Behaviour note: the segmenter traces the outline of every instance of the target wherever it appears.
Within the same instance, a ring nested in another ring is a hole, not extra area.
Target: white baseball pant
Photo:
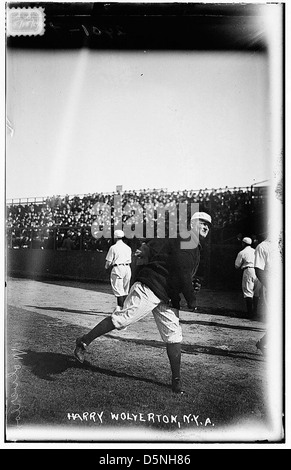
[[[113,324],[117,329],[122,329],[140,320],[152,312],[162,339],[166,343],[180,343],[182,340],[182,330],[179,323],[178,310],[171,307],[162,301],[153,293],[149,287],[139,282],[135,282],[131,288],[122,308],[120,311],[114,311],[111,316]]]
[[[129,265],[118,265],[113,267],[111,273],[110,277],[111,285],[113,292],[116,297],[124,296],[128,294],[130,285],[131,273],[131,269]]]
[[[255,269],[251,267],[244,269],[242,279],[242,290],[244,298],[248,297],[253,298],[254,296],[258,297],[261,285],[261,284],[257,277],[256,278]]]

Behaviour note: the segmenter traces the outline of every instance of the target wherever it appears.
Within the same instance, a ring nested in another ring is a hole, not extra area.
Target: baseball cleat
[[[182,390],[181,386],[181,382],[179,378],[174,378],[176,379],[172,379],[172,389],[173,393],[181,395],[186,395],[186,392]]]
[[[74,355],[77,360],[81,363],[83,363],[85,359],[86,345],[81,339],[82,338],[77,338],[76,342],[76,346],[74,351]]]

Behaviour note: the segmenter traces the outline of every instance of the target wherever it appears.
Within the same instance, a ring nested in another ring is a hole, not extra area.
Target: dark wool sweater
[[[154,239],[147,243],[150,249],[150,259],[149,263],[141,268],[138,273],[135,280],[144,284],[150,288],[158,298],[167,303],[170,301],[175,308],[179,308],[180,298],[180,294],[183,294],[187,302],[189,308],[194,308],[195,304],[195,292],[192,284],[192,280],[198,268],[200,259],[200,245],[197,239],[194,247],[190,249],[181,248],[181,239]]]

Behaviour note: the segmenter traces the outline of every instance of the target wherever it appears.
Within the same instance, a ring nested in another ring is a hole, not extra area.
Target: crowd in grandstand
[[[117,199],[122,202],[119,210],[123,215],[125,207],[127,216],[122,218],[123,222],[132,215],[146,217],[145,208],[149,206],[155,211],[159,206],[172,207],[174,211],[179,203],[187,203],[187,208],[191,208],[191,203],[198,203],[200,209],[209,212],[212,216],[214,228],[225,228],[250,215],[250,210],[262,211],[266,200],[264,188],[227,188],[197,190],[169,191],[162,189],[116,192],[108,194],[96,193],[80,196],[55,196],[46,198],[42,201],[34,202],[14,201],[7,205],[6,221],[7,225],[7,237],[8,247],[15,248],[69,249],[97,250],[106,251],[110,243],[110,239],[96,239],[92,237],[91,230],[92,223],[100,216],[101,224],[114,224],[117,215],[115,207],[114,216],[111,211],[102,209],[104,204],[109,208],[113,207]],[[143,214],[137,214],[137,206]]]

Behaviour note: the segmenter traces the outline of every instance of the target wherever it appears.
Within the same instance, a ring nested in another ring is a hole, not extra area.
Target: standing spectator
[[[64,236],[63,242],[62,243],[61,250],[65,250],[70,251],[75,249],[75,245],[73,240],[70,235],[71,235],[70,233],[66,233]]]
[[[123,230],[115,230],[114,234],[115,244],[111,246],[107,254],[106,258],[105,269],[112,268],[110,275],[111,284],[113,292],[117,299],[117,310],[122,309],[125,299],[129,291],[131,275],[131,269],[130,265],[132,260],[131,259],[132,253],[130,247],[123,242],[124,234]]]
[[[246,305],[248,317],[251,318],[256,315],[259,297],[260,287],[260,283],[256,275],[254,267],[255,251],[251,246],[252,244],[252,239],[248,237],[244,237],[242,240],[242,250],[238,254],[235,261],[235,268],[243,270],[242,281],[242,290]]]
[[[45,240],[44,249],[54,249],[55,247],[55,239],[54,232],[53,230],[49,230],[48,238]]]

